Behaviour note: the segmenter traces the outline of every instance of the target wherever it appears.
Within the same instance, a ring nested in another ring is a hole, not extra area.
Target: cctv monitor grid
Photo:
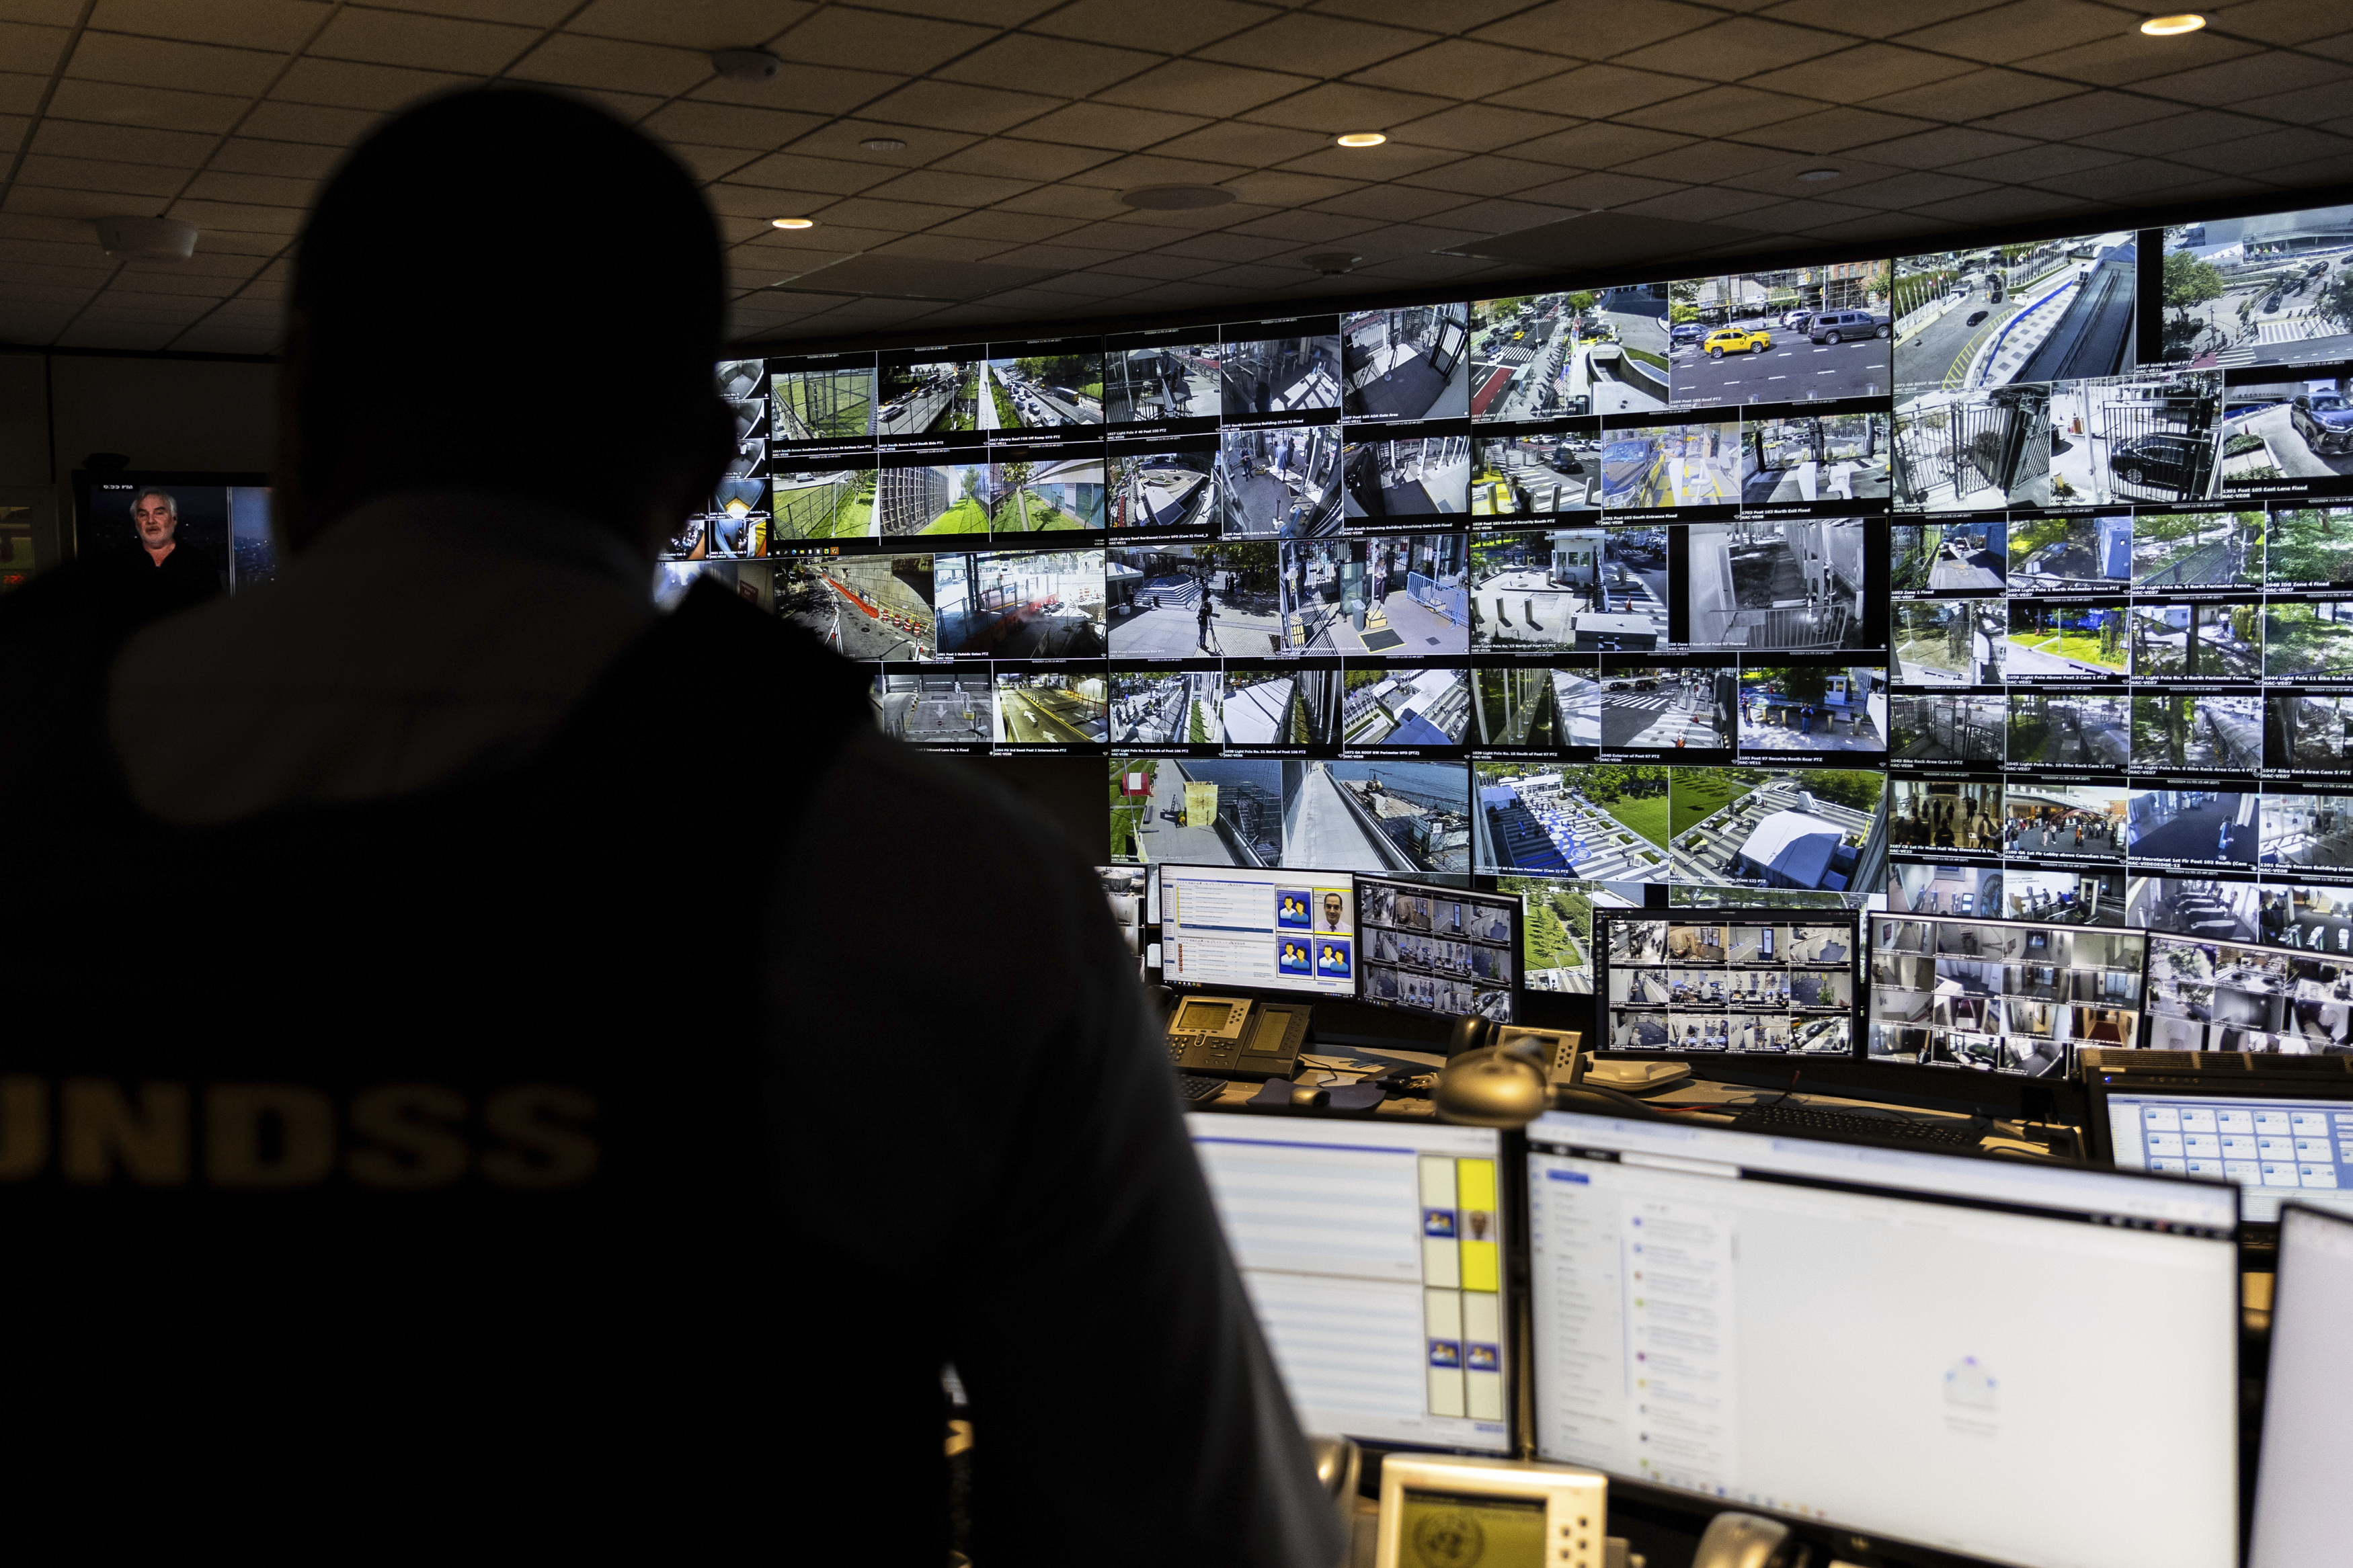
[[[1750,910],[1668,919],[1630,910],[1597,910],[1593,946],[1602,963],[1604,1049],[1850,1057],[1854,1053],[1857,936],[1852,915],[1833,911],[1817,920],[1799,910],[1764,915]]]
[[[1514,1022],[1514,998],[1521,984],[1518,900],[1439,889],[1423,885],[1359,878],[1355,882],[1358,908],[1361,977],[1356,999],[1372,1005],[1442,1017],[1478,1016],[1502,1023]]]
[[[2154,934],[2149,940],[2147,1047],[2159,1049],[2307,1056],[2353,1054],[2353,955],[2282,950]]]
[[[2067,1075],[2081,1047],[2129,1047],[2138,1043],[2147,939],[2141,932],[1980,920],[1938,919],[1892,912],[1873,914],[1868,1052],[1871,1060],[2054,1079]]]

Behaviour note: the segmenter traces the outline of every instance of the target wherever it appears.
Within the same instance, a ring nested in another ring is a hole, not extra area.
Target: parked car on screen
[[[1702,344],[1703,350],[1713,358],[1721,359],[1727,353],[1761,353],[1770,347],[1771,334],[1763,329],[1750,330],[1726,328],[1708,334]]]
[[[1989,310],[1982,310],[1972,311],[1966,319],[1965,326],[1974,327],[1985,321],[1989,314]]]
[[[2353,447],[2353,404],[2339,395],[2316,393],[2294,398],[2290,420],[2314,451],[2325,453],[2343,452]]]
[[[2118,444],[2110,454],[2110,468],[2116,477],[2134,485],[2171,488],[2179,491],[2188,491],[2203,480],[2209,452],[2206,442],[2192,437],[2159,433],[2135,437]]]
[[[1677,345],[1698,342],[1706,336],[1708,330],[1704,324],[1697,322],[1682,322],[1671,327],[1669,335],[1671,345]]]
[[[1891,331],[1886,321],[1866,310],[1833,310],[1818,313],[1808,325],[1808,335],[1813,342],[1836,344],[1841,342],[1872,337],[1887,337]]]

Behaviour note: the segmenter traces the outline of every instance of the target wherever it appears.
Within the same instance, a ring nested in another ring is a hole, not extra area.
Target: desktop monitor
[[[1675,915],[1634,909],[1601,909],[1593,911],[1593,949],[1602,1005],[1605,1050],[1852,1058],[1857,1037],[1859,917],[1850,910],[1709,909]]]
[[[1527,1128],[1533,1388],[1538,1458],[1602,1469],[1614,1480],[1817,1523],[1862,1539],[1847,1555],[1868,1561],[1874,1537],[2018,1568],[2207,1568],[2233,1562],[2238,1543],[2237,1190],[2228,1185],[2049,1163],[1854,1145],[1717,1128],[1550,1111]]]
[[[1514,1003],[1519,985],[1521,902],[1513,896],[1474,893],[1417,883],[1359,876],[1355,879],[1356,908],[1362,929],[1357,999],[1371,1005],[1449,1018],[1473,1015],[1504,1024],[1517,1022]]]
[[[184,549],[209,573],[223,592],[236,593],[275,576],[279,563],[270,523],[270,496],[266,475],[133,469],[118,472],[75,471],[77,554],[85,559],[111,557],[139,562],[143,543],[160,551],[164,545],[147,539],[142,526],[155,531],[174,553]]]
[[[2344,1479],[2353,1456],[2344,1415],[2353,1405],[2353,1358],[2344,1353],[2343,1325],[2353,1317],[2353,1220],[2292,1205],[2282,1213],[2279,1261],[2272,1312],[2269,1368],[2248,1568],[2295,1568],[2337,1560],[2353,1531],[2353,1513],[2345,1503]]]
[[[1512,1447],[1507,1284],[1499,1187],[1502,1135],[1493,1129],[1195,1111],[1187,1124],[1242,1279],[1303,1428],[1386,1445],[1505,1455]]]
[[[1939,916],[1908,911],[1873,913],[1868,1054],[1870,1060],[2055,1079],[2068,1075],[2082,1047],[2126,1047],[2138,1043],[2146,935],[2114,928]]]
[[[2306,1079],[2286,1072],[2265,1074],[2257,1057],[2254,1072],[2151,1070],[2087,1066],[2084,1078],[2091,1103],[2086,1120],[2092,1156],[2118,1167],[2228,1181],[2242,1188],[2242,1217],[2251,1226],[2274,1226],[2286,1200],[2353,1215],[2353,1078],[2336,1070]]]
[[[1338,999],[1356,996],[1357,966],[1355,888],[1350,874],[1255,868],[1163,865],[1160,869],[1162,979],[1172,985],[1237,987],[1299,993]]]

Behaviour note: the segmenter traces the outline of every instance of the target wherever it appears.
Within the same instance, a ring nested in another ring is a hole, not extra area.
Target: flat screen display
[[[2342,1551],[2347,1532],[2339,1482],[2352,1458],[2342,1414],[2353,1399],[2353,1359],[2342,1354],[2342,1328],[2353,1312],[2353,1221],[2293,1209],[2282,1220],[2280,1258],[2271,1321],[2270,1368],[2264,1407],[2261,1466],[2257,1479],[2250,1568],[2293,1568],[2327,1560]]]
[[[1521,984],[1518,899],[1477,894],[1413,883],[1360,878],[1355,883],[1362,932],[1359,1001],[1445,1019],[1473,1015],[1504,1024],[1515,1021],[1515,998]]]
[[[2284,1201],[2353,1213],[2353,1100],[2110,1092],[2105,1098],[2112,1159],[2118,1167],[2231,1181],[2242,1188],[2242,1215],[2250,1223],[2276,1224]]]
[[[1289,991],[1336,998],[1355,995],[1358,962],[1354,887],[1347,878],[1246,868],[1166,866],[1161,868],[1163,978],[1171,984]]]
[[[1613,1050],[1849,1057],[1853,1052],[1860,943],[1853,914],[1828,910],[1818,919],[1791,919],[1756,910],[1694,911],[1681,918],[1610,909],[1595,919],[1596,943],[1603,962],[1603,1047]]]
[[[1537,1456],[1672,1491],[2019,1568],[2206,1568],[2234,1561],[2238,1533],[2236,1188],[2121,1173],[1552,1112],[1526,1131]]]

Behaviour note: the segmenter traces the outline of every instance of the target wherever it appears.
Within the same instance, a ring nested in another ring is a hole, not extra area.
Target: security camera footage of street
[[[2353,931],[2353,801],[2332,794],[2353,758],[2353,206],[1895,258],[1145,331],[721,361],[713,383],[734,419],[726,480],[671,542],[657,590],[667,607],[703,576],[875,670],[877,723],[914,744],[1111,768],[1112,857],[1511,879],[1530,915],[1519,980],[1526,990],[1589,988],[1582,923],[1612,899],[1702,908],[1741,898],[1863,903],[2284,947]],[[1895,1021],[1883,1059],[2000,1064],[2016,1031]]]

